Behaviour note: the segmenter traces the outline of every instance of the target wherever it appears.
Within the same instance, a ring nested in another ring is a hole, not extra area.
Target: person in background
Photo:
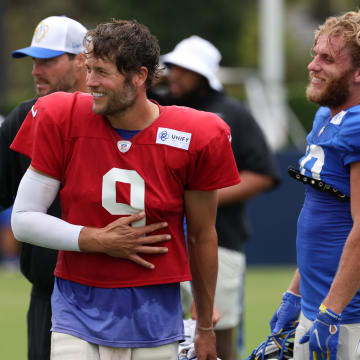
[[[32,75],[34,79],[36,98],[23,102],[8,115],[0,127],[0,207],[5,209],[12,205],[15,198],[20,181],[30,164],[30,158],[10,149],[9,147],[21,126],[27,114],[35,103],[37,98],[58,91],[72,92],[77,91],[86,91],[86,71],[84,63],[83,45],[82,41],[87,30],[83,25],[73,19],[63,16],[51,16],[42,20],[35,29],[30,46],[13,52],[12,56],[16,58],[31,57],[33,62]],[[27,315],[28,360],[50,360],[50,346],[51,308],[50,301],[54,280],[53,273],[57,257],[57,251],[30,244],[22,243],[20,254],[20,267],[23,274],[32,284],[30,303]],[[60,216],[60,208],[58,198],[48,211],[55,216]],[[17,243],[13,238],[13,245]]]
[[[2,211],[0,207],[0,266],[7,270],[13,271],[17,271],[19,267],[19,247],[18,243],[14,237],[11,228],[11,221],[10,223],[12,207],[10,207]],[[0,127],[5,119],[1,114],[0,116]]]
[[[14,236],[11,227],[11,215],[12,207],[10,207],[0,212],[0,267],[8,271],[15,271],[15,272],[19,270],[19,245]]]
[[[330,17],[316,30],[312,51],[313,57],[308,66],[309,76],[309,84],[306,91],[307,98],[320,106],[315,116],[312,129],[307,138],[307,146],[305,155],[299,159],[299,170],[290,168],[290,175],[305,184],[305,200],[297,222],[297,270],[288,289],[284,294],[280,305],[270,322],[271,331],[275,334],[284,329],[291,328],[300,316],[299,324],[296,328],[294,350],[294,360],[321,359],[360,359],[359,339],[360,335],[360,146],[360,12],[351,11],[339,16]]]
[[[162,56],[161,60],[166,67],[165,86],[165,93],[162,86],[162,93],[154,91],[154,98],[162,104],[176,104],[214,113],[221,117],[231,128],[232,148],[240,176],[242,180],[240,184],[219,190],[219,202],[217,211],[216,228],[218,234],[219,250],[219,270],[215,298],[215,306],[219,313],[220,318],[215,327],[217,342],[217,354],[223,360],[232,360],[236,359],[237,345],[235,339],[235,334],[237,327],[241,330],[243,315],[244,280],[246,264],[244,245],[249,236],[249,227],[246,216],[246,202],[253,197],[267,190],[274,188],[278,183],[279,179],[275,160],[262,132],[254,119],[247,109],[238,101],[226,95],[222,85],[217,76],[221,55],[217,48],[208,41],[198,36],[194,35],[183,40],[176,45],[173,51]],[[185,300],[190,288],[189,284],[183,284]]]
[[[52,336],[51,359],[95,359],[178,359],[178,342],[184,340],[184,331],[179,282],[191,279],[197,313],[195,348],[199,360],[216,360],[215,336],[212,323],[213,303],[217,273],[217,236],[215,228],[217,189],[237,184],[240,180],[232,152],[230,130],[224,121],[214,114],[174,106],[164,107],[148,99],[147,90],[158,73],[160,49],[157,40],[146,27],[134,20],[113,20],[90,31],[85,35],[87,83],[90,93],[57,93],[38,99],[10,147],[31,157],[31,164],[20,183],[12,214],[12,225],[15,236],[18,240],[60,250],[55,270],[55,283],[52,298]],[[60,188],[62,220],[45,213]],[[185,213],[188,226],[188,248],[185,242],[183,224]]]

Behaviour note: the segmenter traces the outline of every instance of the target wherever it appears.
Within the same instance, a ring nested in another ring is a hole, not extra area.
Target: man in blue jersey
[[[298,268],[288,290],[284,293],[282,302],[270,322],[272,332],[277,333],[282,329],[294,326],[294,322],[300,316],[299,324],[296,330],[294,359],[360,359],[360,260],[360,100],[360,12],[349,12],[341,16],[328,18],[318,29],[315,35],[312,60],[308,66],[310,81],[307,90],[308,100],[321,105],[314,118],[313,128],[307,138],[308,145],[304,156],[299,161],[301,171],[292,170],[293,177],[305,183],[305,201],[298,220],[297,243],[297,254]]]

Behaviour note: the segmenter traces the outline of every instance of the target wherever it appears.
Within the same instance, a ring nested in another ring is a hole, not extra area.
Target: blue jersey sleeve
[[[356,106],[347,111],[342,121],[342,124],[340,128],[338,140],[339,144],[339,148],[343,150],[344,155],[343,159],[344,165],[348,165],[354,162],[360,161],[360,106]]]

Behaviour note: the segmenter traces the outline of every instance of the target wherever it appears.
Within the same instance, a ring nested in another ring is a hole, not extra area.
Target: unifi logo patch
[[[172,129],[159,127],[158,130],[156,139],[156,143],[174,147],[186,150],[190,149],[189,148],[190,143],[192,134],[190,133],[179,131]]]
[[[130,141],[118,141],[117,144],[117,146],[120,152],[122,153],[126,153],[130,148],[132,144]]]

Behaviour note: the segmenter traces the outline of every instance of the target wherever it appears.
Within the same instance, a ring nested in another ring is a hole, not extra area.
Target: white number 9
[[[143,210],[145,210],[145,180],[134,170],[129,170],[113,168],[103,176],[102,193],[102,205],[111,215],[131,215]],[[130,184],[130,204],[116,202],[116,182],[125,183]],[[146,217],[132,224],[134,226],[144,226],[146,223]]]

